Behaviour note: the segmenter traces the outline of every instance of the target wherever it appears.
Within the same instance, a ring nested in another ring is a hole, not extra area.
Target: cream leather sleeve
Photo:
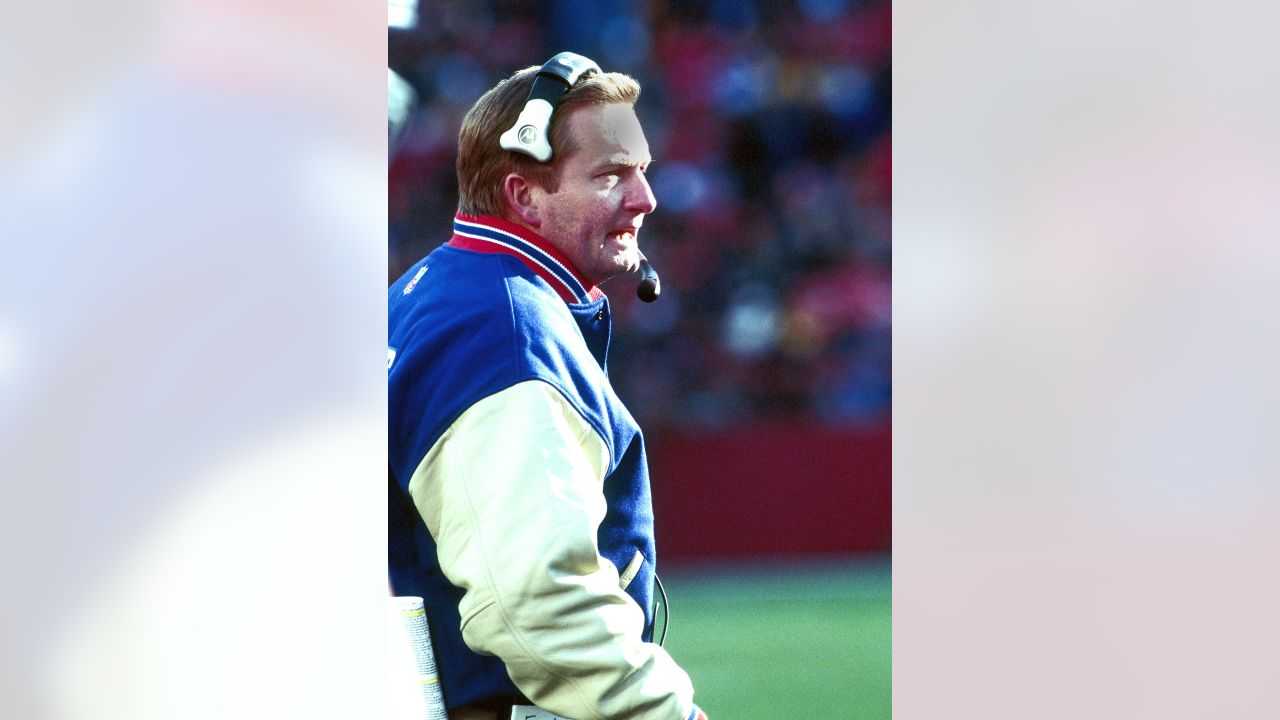
[[[693,709],[691,680],[661,647],[640,640],[644,619],[640,607],[619,588],[619,571],[597,551],[597,530],[607,511],[601,484],[610,459],[604,441],[556,389],[540,381],[526,381],[480,401],[467,410],[436,443],[410,479],[409,491],[437,544],[439,561],[449,581],[466,591],[460,607],[464,640],[474,651],[501,657],[515,685],[541,708],[575,720],[635,719],[684,720]]]

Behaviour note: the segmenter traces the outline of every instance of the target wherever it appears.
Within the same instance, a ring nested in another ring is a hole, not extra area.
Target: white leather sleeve
[[[501,657],[514,684],[539,707],[575,720],[637,719],[684,720],[694,708],[690,678],[659,645],[640,641],[644,613],[619,587],[618,569],[598,553],[597,530],[607,511],[602,488],[610,457],[602,439],[556,389],[541,381],[526,381],[475,403],[443,434],[413,474],[408,489],[437,545],[440,564],[449,581],[466,591],[460,605],[464,641],[476,652]]]

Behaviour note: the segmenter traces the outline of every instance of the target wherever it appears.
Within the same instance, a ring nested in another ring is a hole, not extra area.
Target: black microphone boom
[[[652,303],[657,299],[661,291],[660,278],[643,253],[639,253],[639,270],[642,275],[636,292],[639,299],[647,303]]]

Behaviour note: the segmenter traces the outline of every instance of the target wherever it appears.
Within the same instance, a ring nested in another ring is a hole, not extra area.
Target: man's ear
[[[536,229],[541,226],[541,220],[538,204],[538,192],[531,182],[520,174],[511,172],[503,180],[503,191],[509,207],[516,217],[531,228]]]

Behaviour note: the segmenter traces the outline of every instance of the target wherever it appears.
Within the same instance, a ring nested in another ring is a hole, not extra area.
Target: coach
[[[563,52],[543,66],[523,69],[482,95],[462,121],[458,152],[459,207],[449,241],[411,268],[389,290],[390,571],[394,594],[424,596],[449,718],[507,718],[524,703],[576,720],[627,719],[682,720],[701,717],[687,674],[653,641],[655,548],[648,472],[641,430],[615,394],[606,373],[612,308],[597,285],[615,275],[635,271],[643,258],[637,244],[643,218],[657,206],[644,174],[652,158],[634,109],[640,86],[627,75],[602,72],[587,58]]]

